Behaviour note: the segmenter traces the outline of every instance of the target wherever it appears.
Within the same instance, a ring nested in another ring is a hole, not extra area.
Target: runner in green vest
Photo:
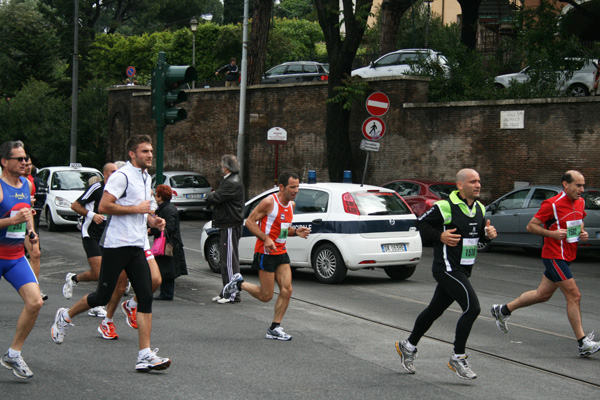
[[[456,301],[464,311],[457,323],[454,345],[454,354],[448,362],[448,367],[463,379],[474,379],[478,376],[470,368],[465,351],[466,343],[473,324],[480,312],[480,305],[476,294],[469,280],[476,257],[479,241],[488,242],[497,236],[496,230],[485,217],[485,208],[478,200],[481,188],[481,182],[478,172],[472,169],[461,169],[456,176],[456,183],[458,190],[451,193],[449,199],[436,202],[432,208],[418,219],[416,225],[424,239],[432,240],[434,246],[433,275],[438,284],[428,307],[418,316],[411,334],[408,339],[396,342],[396,349],[401,357],[403,368],[410,374],[416,373],[413,364],[417,354],[416,346],[421,338],[450,305]]]

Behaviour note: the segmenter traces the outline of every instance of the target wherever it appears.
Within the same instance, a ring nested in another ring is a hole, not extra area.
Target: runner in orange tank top
[[[292,291],[292,276],[289,257],[286,248],[286,241],[288,236],[308,237],[311,229],[304,227],[292,227],[293,211],[295,205],[294,200],[299,190],[299,180],[296,174],[286,172],[279,175],[279,192],[264,198],[248,217],[245,224],[249,231],[257,237],[254,259],[252,268],[258,270],[260,285],[256,285],[244,281],[240,273],[235,274],[223,290],[223,298],[229,298],[243,289],[262,302],[268,302],[273,298],[275,281],[279,287],[279,295],[276,302],[274,316],[271,326],[267,329],[266,338],[286,341],[291,340],[291,336],[284,331],[280,324],[290,302]]]

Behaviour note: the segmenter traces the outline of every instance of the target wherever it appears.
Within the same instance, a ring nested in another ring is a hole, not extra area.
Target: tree
[[[252,21],[252,27],[250,35],[248,51],[248,70],[247,74],[248,84],[259,84],[264,67],[268,42],[269,28],[273,3],[272,0],[254,0],[254,9]]]
[[[362,39],[372,4],[372,0],[356,0],[354,5],[353,0],[342,0],[343,9],[340,13],[340,2],[336,0],[314,0],[317,10],[320,25],[324,34],[330,67],[328,86],[328,98],[334,98],[336,94],[335,88],[341,86],[344,78],[350,75],[352,68],[352,63]],[[343,104],[339,102],[328,102],[326,108],[326,130],[327,156],[330,181],[342,181],[344,169],[354,171],[354,166],[349,136],[349,123],[350,111],[344,109]],[[341,32],[342,21],[345,28],[345,33]],[[340,15],[344,17],[340,22]]]
[[[379,44],[379,55],[383,55],[397,49],[396,46],[401,17],[411,6],[414,6],[414,0],[383,0],[381,6],[379,20],[379,24],[381,28]]]
[[[39,11],[35,0],[26,0],[21,2],[10,2],[6,3],[0,2],[0,35],[2,42],[0,53],[0,93],[11,95],[21,88],[29,78],[46,81],[51,84],[59,80],[63,65],[60,58],[59,43],[56,30],[47,24],[42,13]]]
[[[477,26],[479,14],[479,8],[482,0],[458,0],[461,7],[462,17],[461,42],[469,48],[473,50],[476,48],[477,36]]]
[[[275,6],[274,11],[274,15],[281,18],[294,19],[302,19],[312,21],[317,21],[316,11],[311,0],[282,0],[277,4]]]

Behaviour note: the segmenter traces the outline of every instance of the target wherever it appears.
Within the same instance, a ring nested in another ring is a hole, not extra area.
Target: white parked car
[[[77,226],[78,214],[71,210],[71,204],[80,197],[89,186],[89,178],[96,176],[103,179],[103,175],[96,168],[83,167],[79,164],[71,164],[71,166],[49,167],[41,168],[37,175],[41,179],[47,184],[48,191],[40,219],[45,221],[49,231],[56,231],[59,226]]]
[[[573,58],[565,59],[565,64],[562,68],[563,71],[572,71],[572,75],[568,80],[564,73],[559,71],[556,76],[558,80],[556,86],[560,95],[564,95],[572,97],[579,97],[593,95],[597,68],[599,60],[595,59],[586,60]],[[506,89],[514,83],[523,83],[529,81],[531,77],[535,72],[533,66],[528,66],[516,73],[500,75],[495,77],[494,82],[495,86],[500,89]]]
[[[324,283],[340,283],[345,277],[348,270],[382,268],[390,278],[397,280],[407,279],[413,274],[422,254],[421,236],[414,226],[416,217],[400,196],[392,190],[374,186],[343,183],[317,183],[313,184],[301,184],[295,200],[296,206],[292,225],[310,227],[311,232],[308,238],[290,237],[286,240],[292,268],[313,268],[318,280]],[[201,238],[201,248],[211,270],[219,273],[219,231],[212,227],[212,221],[204,226]],[[252,264],[256,238],[244,227],[239,246],[240,264]],[[246,203],[245,217],[269,194],[278,192],[276,187],[253,198]]]
[[[163,172],[164,184],[171,187],[173,192],[171,203],[176,206],[180,214],[184,214],[187,212],[198,212],[211,213],[206,202],[206,197],[213,189],[205,177],[198,173],[187,171],[170,171]],[[156,188],[156,176],[152,175],[152,189]]]
[[[405,75],[412,73],[419,72],[419,68],[425,63],[433,65],[439,65],[440,70],[447,74],[449,70],[448,62],[445,56],[438,52],[430,49],[402,49],[386,54],[374,61],[368,66],[351,71],[351,75],[363,78],[386,77]]]

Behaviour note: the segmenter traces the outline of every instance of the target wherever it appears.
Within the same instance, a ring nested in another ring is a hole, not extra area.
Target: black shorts
[[[290,264],[290,260],[288,254],[286,253],[279,255],[268,255],[260,253],[255,253],[252,265],[252,269],[257,270],[261,270],[269,272],[275,272],[278,266],[285,264]]]
[[[86,238],[82,238],[82,243],[87,256],[87,258],[97,257],[100,256],[101,258],[103,249],[102,248],[99,244],[99,242],[89,237],[84,237]]]

